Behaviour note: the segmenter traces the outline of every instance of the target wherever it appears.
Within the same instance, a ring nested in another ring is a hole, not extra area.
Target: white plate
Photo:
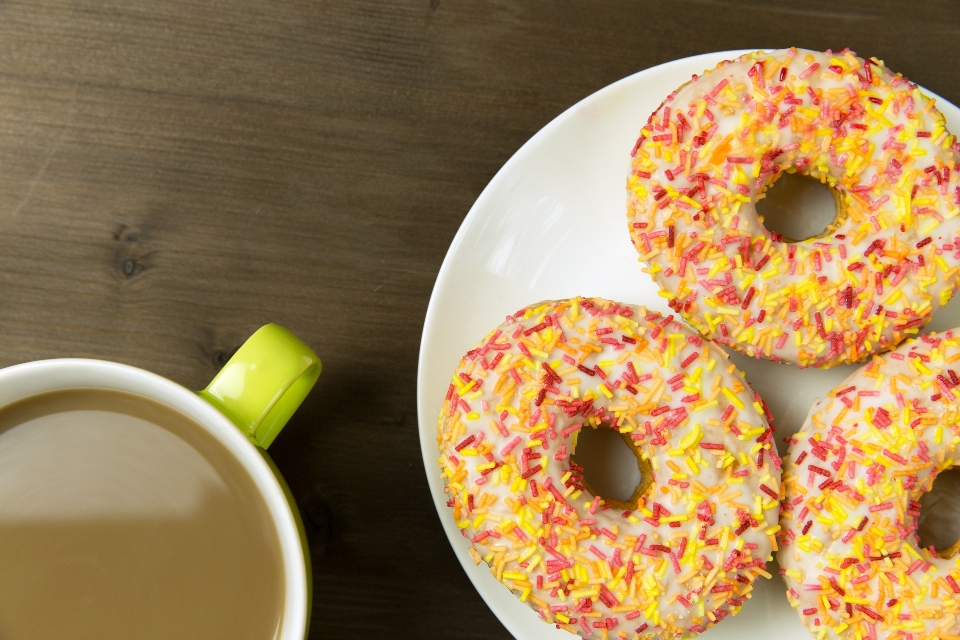
[[[549,626],[492,576],[485,562],[476,567],[467,553],[468,543],[456,527],[448,507],[437,465],[436,424],[449,378],[462,355],[509,314],[531,302],[577,296],[597,296],[669,312],[650,277],[642,272],[625,224],[625,182],[629,167],[629,154],[644,122],[669,93],[691,77],[744,52],[731,51],[700,55],[667,63],[622,79],[574,105],[538,132],[505,164],[480,195],[455,236],[438,275],[425,319],[418,370],[418,405],[421,446],[430,489],[444,529],[464,569],[487,604],[515,638],[571,640],[574,636]],[[734,361],[770,406],[777,422],[777,441],[783,453],[782,437],[798,431],[811,404],[857,368],[845,365],[826,370],[805,370],[733,354]],[[701,635],[704,640],[733,640],[777,634],[784,640],[806,640],[810,637],[789,605],[775,563],[771,563],[774,579],[761,581],[740,613]],[[960,325],[960,296],[938,312],[930,328],[940,330]],[[940,98],[936,100],[952,131],[960,132],[960,109]]]

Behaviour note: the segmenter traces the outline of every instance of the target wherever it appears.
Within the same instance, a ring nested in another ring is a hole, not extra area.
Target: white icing
[[[960,415],[960,391],[954,381],[960,357],[960,334],[955,330],[910,340],[885,357],[877,356],[813,406],[800,432],[792,438],[783,477],[785,491],[782,542],[778,557],[789,590],[788,599],[817,638],[924,638],[956,636],[960,630],[960,587],[951,586],[946,577],[960,583],[960,557],[941,558],[920,547],[916,530],[920,496],[929,489],[937,473],[953,465],[959,440],[957,422]],[[853,617],[845,610],[849,603]]]
[[[778,519],[779,463],[763,408],[724,352],[669,316],[599,299],[577,299],[538,304],[522,310],[481,341],[459,363],[438,424],[440,464],[455,516],[480,558],[486,558],[496,576],[551,623],[578,618],[560,626],[580,635],[601,635],[594,623],[616,622],[615,631],[643,629],[644,637],[671,638],[690,635],[739,610],[770,556]],[[592,423],[627,431],[654,468],[655,481],[642,500],[642,510],[604,509],[582,486],[570,460],[586,410]],[[589,598],[590,614],[573,611]],[[520,495],[529,506],[510,505]],[[687,540],[683,555],[677,559],[682,537]],[[529,464],[521,463],[524,451],[532,452]],[[529,485],[516,479],[529,470]],[[517,386],[509,368],[522,380]],[[590,401],[591,410],[575,403]],[[667,553],[650,545],[670,547]]]
[[[860,361],[871,353],[886,350],[918,332],[958,287],[960,213],[955,140],[946,130],[943,116],[913,84],[878,64],[870,64],[871,83],[866,80],[865,62],[849,52],[831,54],[792,49],[748,54],[693,79],[668,97],[643,129],[628,182],[628,219],[633,242],[671,304],[703,335],[749,354],[812,367]],[[836,188],[842,200],[839,220],[822,236],[790,244],[774,238],[757,217],[756,202],[781,171],[797,169]],[[668,247],[671,225],[675,243]]]

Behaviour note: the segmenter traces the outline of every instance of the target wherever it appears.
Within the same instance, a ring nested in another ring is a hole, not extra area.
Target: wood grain
[[[605,3],[262,0],[76,0],[0,1],[0,365],[64,356],[105,358],[147,368],[193,388],[201,388],[250,332],[269,320],[286,325],[315,347],[326,365],[317,388],[271,451],[300,503],[310,536],[315,581],[312,638],[507,638],[507,633],[478,597],[449,548],[428,493],[418,445],[415,394],[417,351],[428,297],[447,246],[473,201],[496,171],[524,141],[572,103],[626,75],[659,63],[702,52],[755,47],[850,48],[875,57],[949,100],[960,103],[960,5],[954,2],[791,2],[695,0]]]

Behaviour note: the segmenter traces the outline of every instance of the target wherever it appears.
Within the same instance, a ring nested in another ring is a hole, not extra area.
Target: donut
[[[955,163],[960,149],[934,104],[919,88],[875,59],[863,60],[847,49],[836,54],[792,49],[749,53],[695,77],[669,96],[644,125],[632,153],[632,168],[628,180],[628,224],[633,243],[669,305],[703,335],[752,356],[817,368],[861,361],[873,353],[886,351],[918,332],[957,289],[960,266],[960,191]],[[784,172],[799,172],[829,186],[838,204],[835,219],[819,236],[793,241],[765,229],[755,204]]]
[[[960,562],[955,545],[947,549],[922,548],[917,533],[921,494],[929,491],[936,476],[953,465],[960,436],[960,329],[909,340],[885,356],[876,356],[813,406],[801,430],[791,438],[783,479],[784,497],[778,560],[788,588],[788,599],[814,636],[856,640],[946,638],[960,635]]]
[[[723,352],[671,316],[595,297],[543,302],[519,310],[467,352],[456,367],[438,421],[439,464],[454,519],[468,540],[474,562],[486,561],[494,576],[549,623],[584,637],[614,636],[676,638],[697,634],[737,611],[750,596],[754,580],[766,573],[778,530],[780,461],[772,444],[773,431],[761,402]],[[591,490],[575,457],[578,435],[583,427],[617,430],[635,453],[643,480],[628,500],[600,496]]]

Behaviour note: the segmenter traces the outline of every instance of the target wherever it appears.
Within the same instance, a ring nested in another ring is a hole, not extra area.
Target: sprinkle
[[[948,584],[953,592],[960,594],[960,586],[956,581],[951,575],[947,574],[945,577],[945,580]]]
[[[475,441],[476,437],[475,435],[471,435],[460,442],[456,445],[455,450],[457,451],[461,451]]]
[[[511,452],[521,441],[521,436],[517,436],[506,445],[500,450],[501,456],[505,456]]]
[[[548,363],[542,361],[541,365],[546,372],[549,378],[551,378],[555,383],[560,384],[562,383],[562,379],[552,368]]]
[[[814,72],[820,67],[819,63],[814,63],[799,74],[798,78],[802,80]]]
[[[883,450],[883,454],[889,458],[903,465],[908,464],[907,460],[900,456],[892,452],[885,448]]]
[[[871,609],[861,604],[857,604],[853,607],[864,613],[871,618],[877,621],[883,621],[884,617],[879,614]]]
[[[540,331],[546,328],[547,325],[543,322],[531,328],[524,331],[522,335],[527,336]]]

